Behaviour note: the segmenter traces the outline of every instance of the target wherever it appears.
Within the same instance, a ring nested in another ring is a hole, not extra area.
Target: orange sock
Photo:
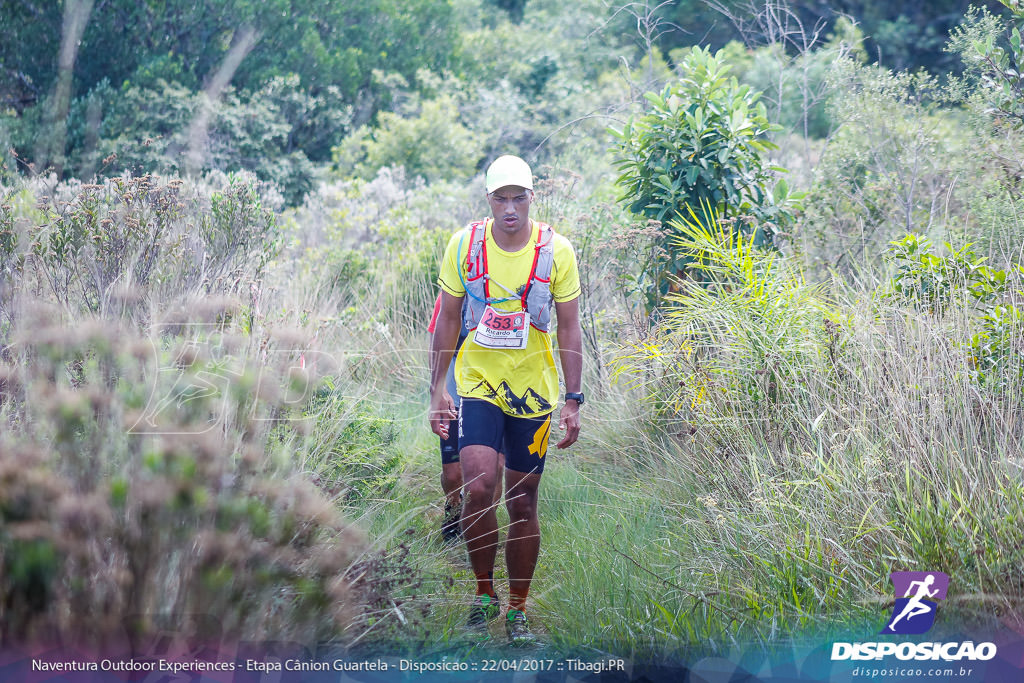
[[[485,595],[483,594],[494,596],[495,592],[493,586],[493,572],[489,572],[482,575],[476,575],[477,585],[477,595]]]
[[[525,607],[529,588],[520,592],[510,591],[509,605],[509,609],[513,609],[525,612]]]

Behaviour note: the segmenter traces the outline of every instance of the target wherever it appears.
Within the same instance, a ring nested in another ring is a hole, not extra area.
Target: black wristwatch
[[[565,401],[571,400],[575,400],[580,407],[584,404],[585,400],[584,394],[581,392],[577,393],[573,392],[567,392],[564,397]]]

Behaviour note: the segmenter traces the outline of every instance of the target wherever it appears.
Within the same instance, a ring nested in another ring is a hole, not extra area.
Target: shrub
[[[191,193],[180,180],[149,176],[112,178],[103,184],[67,185],[61,191],[72,195],[41,206],[40,220],[28,229],[34,269],[30,271],[64,307],[104,314],[122,306],[125,293],[131,297],[152,290],[163,300],[200,291],[208,293],[248,290],[248,278],[259,278],[264,267],[280,248],[275,213],[262,205],[259,187],[251,177],[237,176],[224,177],[222,188]]]
[[[759,96],[726,75],[730,67],[717,55],[695,47],[685,56],[679,68],[682,74],[679,82],[666,88],[661,95],[647,93],[651,111],[627,124],[623,131],[615,131],[618,179],[623,201],[633,213],[670,224],[676,217],[686,217],[689,211],[709,207],[728,220],[736,232],[753,235],[757,245],[770,245],[775,231],[792,223],[796,197],[791,195],[784,180],[768,188],[774,174],[763,155],[775,147],[765,136],[777,127],[768,122],[763,104],[758,101]],[[690,263],[686,256],[672,249],[670,236],[664,245],[670,257],[666,266],[670,274],[685,274]],[[668,278],[655,277],[661,284],[663,295],[668,288]]]
[[[795,427],[806,419],[806,395],[828,346],[828,329],[836,315],[818,288],[805,283],[796,265],[772,252],[756,247],[754,235],[744,237],[713,212],[674,223],[673,249],[702,274],[700,281],[682,281],[678,291],[666,295],[666,318],[652,337],[630,346],[616,363],[616,374],[643,391],[656,414],[669,425],[710,423],[712,429],[734,438],[744,425],[758,424],[766,435],[778,430],[789,438],[803,438]]]
[[[963,23],[951,32],[947,51],[959,54],[967,69],[968,77],[977,80],[979,87],[978,95],[984,112],[1011,128],[1024,129],[1024,73],[1024,45],[1022,45],[1021,30],[1024,26],[1024,8],[1018,0],[999,0],[1009,11],[1010,20],[1006,23],[989,13],[985,8],[971,7],[965,15]]]
[[[364,127],[354,132],[352,136],[334,150],[334,165],[346,176],[352,175],[370,179],[384,166],[403,167],[409,176],[434,181],[450,178],[464,178],[472,175],[483,153],[472,132],[463,125],[454,97],[442,94],[439,98],[423,101],[408,115],[392,112],[381,112],[374,130]]]
[[[805,202],[807,208],[802,229],[803,247],[816,265],[848,272],[861,265],[872,266],[877,262],[890,241],[909,232],[927,233],[957,222],[946,220],[958,214],[957,197],[952,191],[958,173],[964,173],[971,162],[959,116],[941,108],[945,95],[934,78],[924,74],[890,73],[845,59],[833,73],[837,81],[830,102],[830,114],[839,128],[826,148],[815,173],[815,181]]]
[[[767,121],[764,105],[758,102],[759,96],[726,75],[730,67],[708,51],[695,48],[688,53],[679,67],[682,75],[678,83],[665,89],[661,95],[650,93],[646,95],[652,111],[628,124],[622,131],[613,131],[617,139],[618,167],[621,172],[618,182],[631,211],[663,222],[685,213],[685,206],[698,207],[707,204],[728,217],[767,208],[767,184],[772,176],[761,155],[774,147],[764,136],[775,128]]]
[[[346,572],[359,557],[363,544],[360,533],[348,525],[323,493],[264,447],[269,424],[290,414],[289,378],[285,356],[264,367],[227,337],[228,326],[216,324],[229,310],[197,309],[185,337],[166,332],[151,340],[98,321],[72,327],[63,325],[39,306],[39,313],[19,326],[18,340],[2,370],[0,414],[8,425],[0,445],[0,554],[5,564],[0,586],[5,641],[73,642],[98,648],[118,644],[125,633],[144,638],[156,634],[163,619],[202,614],[216,620],[225,637],[280,638],[311,642],[343,633],[360,615],[360,601]]]
[[[974,300],[983,303],[992,301],[1005,290],[1007,282],[1007,271],[995,270],[983,264],[987,257],[979,257],[968,243],[957,249],[948,243],[943,243],[948,253],[944,256],[936,255],[928,238],[914,234],[909,234],[899,240],[893,241],[887,258],[897,269],[891,280],[892,295],[916,306],[926,307],[934,312],[942,312],[960,296],[966,293]]]
[[[407,591],[411,579],[377,575],[405,562],[388,551],[369,553],[361,532],[344,520],[334,497],[342,488],[368,495],[387,490],[399,469],[399,451],[393,449],[388,471],[376,478],[374,455],[395,436],[390,420],[362,404],[344,422],[334,409],[349,399],[323,406],[311,403],[321,377],[304,363],[313,335],[277,332],[283,322],[312,316],[267,283],[283,271],[274,259],[281,242],[276,215],[254,178],[237,175],[196,184],[150,176],[113,178],[102,184],[28,182],[5,193],[0,222],[21,239],[6,238],[13,276],[3,291],[4,319],[0,334],[0,540],[0,617],[3,641],[69,642],[97,648],[123,645],[124,634],[144,639],[169,628],[195,637],[184,617],[197,614],[226,638],[351,642],[395,619],[393,612],[377,613],[391,591]],[[332,436],[324,469],[331,481],[305,468],[314,442],[303,440],[315,418],[321,421],[313,434]],[[353,378],[323,362],[336,386]]]
[[[1015,304],[999,304],[988,308],[980,317],[980,330],[971,337],[968,347],[971,366],[977,380],[981,384],[998,392],[1014,392],[1024,384],[1024,313]]]

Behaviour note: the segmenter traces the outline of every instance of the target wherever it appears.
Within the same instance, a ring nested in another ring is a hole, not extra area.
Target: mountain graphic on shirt
[[[530,415],[552,411],[552,405],[544,398],[531,388],[528,388],[522,397],[515,394],[506,381],[502,381],[496,389],[485,380],[482,380],[474,389],[471,394],[482,388],[486,393],[486,397],[516,415]]]

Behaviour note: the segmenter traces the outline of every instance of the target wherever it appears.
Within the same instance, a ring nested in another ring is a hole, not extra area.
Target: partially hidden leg
[[[450,505],[458,505],[462,496],[462,469],[458,462],[443,464],[442,471],[441,482],[446,501]]]
[[[460,523],[462,500],[462,470],[459,461],[457,423],[454,419],[449,424],[449,438],[441,440],[440,445],[442,466],[441,475],[441,486],[445,497],[444,514],[441,527],[442,539],[446,544],[455,544],[459,540],[461,532]]]
[[[441,457],[442,463],[441,484],[444,495],[448,504],[457,505],[461,502],[463,481],[461,467],[459,462],[458,441],[458,428],[456,420],[449,420],[449,439],[441,439]]]

